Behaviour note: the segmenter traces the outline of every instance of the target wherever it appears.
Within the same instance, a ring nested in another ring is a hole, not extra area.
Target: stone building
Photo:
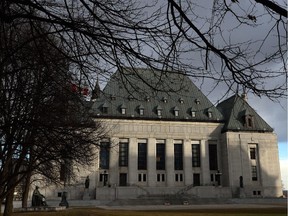
[[[248,103],[245,96],[234,95],[215,106],[208,99],[192,82],[186,75],[174,73],[160,73],[145,69],[138,69],[137,74],[131,70],[124,69],[125,77],[118,72],[115,73],[102,91],[97,88],[92,98],[91,105],[91,114],[95,120],[100,121],[109,129],[109,137],[101,142],[98,151],[99,156],[94,166],[81,171],[79,182],[84,181],[86,176],[90,176],[90,183],[89,192],[91,199],[131,199],[143,196],[184,194],[191,197],[209,197],[213,198],[224,197],[278,197],[282,195],[282,189],[278,154],[277,137],[273,130],[255,111]],[[82,189],[77,185],[66,188],[71,199],[81,197]],[[57,189],[51,195],[56,196]]]

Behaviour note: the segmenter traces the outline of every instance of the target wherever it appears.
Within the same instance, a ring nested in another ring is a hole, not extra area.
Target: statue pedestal
[[[239,193],[239,198],[245,198],[246,196],[244,189],[245,188],[240,188]]]
[[[84,189],[83,200],[90,200],[91,199],[89,193],[89,189]]]
[[[61,198],[61,203],[60,201],[59,206],[66,206],[67,209],[69,206],[69,204],[67,200],[67,192],[63,192]]]

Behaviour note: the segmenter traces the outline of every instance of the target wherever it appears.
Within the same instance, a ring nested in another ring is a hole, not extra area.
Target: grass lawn
[[[181,210],[145,211],[137,211],[115,210],[107,210],[96,208],[70,208],[64,211],[54,212],[45,212],[41,213],[37,212],[31,213],[32,212],[22,213],[14,213],[13,216],[148,216],[146,215],[153,216],[180,216],[178,215],[185,216],[287,216],[287,208],[288,207],[284,206],[280,208],[271,208],[249,209],[207,209]]]

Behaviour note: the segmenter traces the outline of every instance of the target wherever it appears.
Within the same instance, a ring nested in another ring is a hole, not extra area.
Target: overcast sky
[[[248,102],[253,109],[274,129],[274,131],[278,136],[279,155],[283,182],[287,190],[288,187],[288,154],[287,131],[287,99],[280,99],[276,103],[265,97],[259,97],[254,95],[248,91]],[[225,31],[225,25],[227,29],[232,28],[234,32],[228,31],[225,33],[230,42],[238,43],[249,40],[261,41],[267,34],[275,22],[261,4],[255,3],[257,1],[244,0],[231,3],[232,10],[237,9],[237,13],[245,18],[249,14],[255,15],[258,18],[255,24],[259,24],[259,26],[250,26],[244,25],[240,27],[237,24],[237,20],[232,17],[225,20],[223,31]],[[214,90],[209,80],[207,83],[201,86],[201,89],[214,104],[227,98],[232,96],[233,92],[231,92],[226,96],[227,86],[221,84]],[[195,13],[200,15],[200,17],[211,17],[211,8],[213,1],[207,0],[203,0],[199,1],[191,1],[196,4],[192,8],[198,7]],[[276,32],[275,32],[266,37],[266,43],[261,46],[261,54],[265,55],[269,55],[273,49],[277,49],[277,38],[275,38]],[[264,85],[268,86],[283,82],[286,83],[282,76],[281,80],[270,80]],[[281,63],[279,64],[275,63],[275,65],[266,65],[276,72],[281,67]],[[284,5],[286,4],[284,0],[280,0],[276,3]],[[192,81],[199,87],[201,80],[197,83],[192,77]],[[286,38],[284,30],[279,32],[285,38]],[[255,50],[260,47],[255,44]],[[190,55],[190,60],[193,56],[193,51]],[[196,66],[199,63],[195,62]],[[201,25],[201,18],[200,21],[200,26]]]

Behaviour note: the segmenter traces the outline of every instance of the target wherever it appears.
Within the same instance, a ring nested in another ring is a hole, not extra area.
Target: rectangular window
[[[147,143],[138,143],[138,170],[147,170]]]
[[[127,167],[128,165],[128,142],[120,142],[119,145],[119,166],[122,167]]]
[[[257,181],[258,179],[257,170],[257,166],[251,166],[252,177],[252,181]]]
[[[156,169],[159,170],[165,170],[165,142],[164,144],[162,143],[157,143],[156,146]]]
[[[100,166],[99,164],[100,169],[109,169],[109,157],[110,147],[110,143],[108,142],[101,142],[100,145]]]
[[[175,181],[178,182],[183,182],[183,174],[179,173],[181,174],[175,174]]]
[[[120,173],[119,176],[119,186],[127,186],[127,173]]]
[[[157,174],[157,182],[160,182],[161,176],[160,174]]]
[[[191,114],[193,118],[196,117],[196,112],[195,111],[191,111]]]
[[[121,108],[121,112],[124,116],[126,113],[126,109],[125,108]]]
[[[177,170],[183,170],[183,144],[174,144],[174,169]]]
[[[252,148],[250,148],[250,159],[255,160],[256,158],[256,148],[254,147]]]
[[[157,177],[157,182],[165,182],[165,174],[159,174],[158,172]]]
[[[108,113],[108,107],[102,107],[102,112],[106,114]]]
[[[174,110],[175,116],[178,117],[179,115],[179,111],[178,110]]]
[[[192,144],[192,167],[199,167],[201,166],[200,159],[200,145],[198,144]]]
[[[146,174],[143,174],[143,182],[146,182]]]
[[[200,174],[198,173],[194,173],[193,176],[193,185],[196,186],[200,186]]]
[[[217,145],[215,144],[209,144],[209,164],[210,170],[218,170],[218,164],[217,149]]]
[[[66,169],[66,164],[62,163],[61,162],[60,169],[60,181],[65,181],[66,179],[66,173],[67,167]]]
[[[138,181],[141,182],[146,182],[146,174],[144,173],[139,173],[138,176]]]

